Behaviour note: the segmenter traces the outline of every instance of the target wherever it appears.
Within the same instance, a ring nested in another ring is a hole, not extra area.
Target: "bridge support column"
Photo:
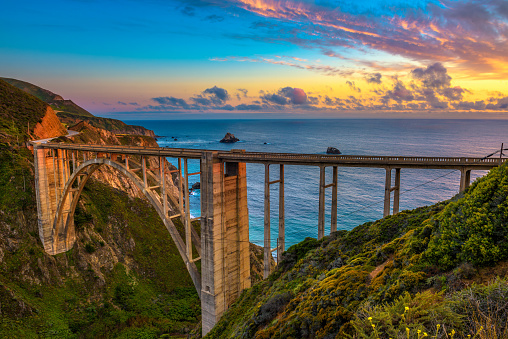
[[[270,273],[270,267],[271,245],[271,240],[270,217],[270,183],[269,168],[269,164],[265,164],[265,169],[264,192],[264,265],[263,278],[267,278]]]
[[[393,214],[397,214],[399,211],[400,189],[400,168],[395,168],[395,183],[393,187],[391,185],[391,174],[392,168],[386,168],[385,188],[384,207],[383,217],[390,215],[391,192],[394,191]]]
[[[331,222],[330,233],[336,232],[337,230],[337,203],[338,181],[338,168],[337,166],[333,166],[333,173],[332,194],[331,215]]]
[[[278,235],[277,258],[277,263],[279,263],[281,259],[281,255],[285,250],[285,203],[284,182],[285,184],[284,175],[284,165],[280,164],[279,181],[280,179],[279,186],[279,230]]]
[[[390,209],[391,189],[391,168],[387,168],[386,171],[385,186],[384,207],[383,217],[390,215]]]
[[[400,191],[400,168],[396,168],[395,177],[395,185],[392,189],[394,192],[393,213],[394,215],[398,213],[399,211]]]
[[[325,166],[320,166],[320,170],[319,191],[319,199],[318,222],[318,240],[323,238],[325,234],[325,228],[324,230],[325,220]]]
[[[243,289],[250,287],[249,225],[248,220],[246,171],[246,163],[222,163],[217,157],[217,152],[203,152],[201,163],[201,239],[202,263],[201,267],[202,283],[201,299],[202,313],[202,330],[203,336],[210,331],[224,312],[235,300]]]
[[[51,150],[40,148],[35,145],[34,150],[35,175],[36,181],[35,185],[38,215],[38,221],[39,235],[45,250],[48,254],[52,255],[68,251],[73,245],[75,241],[75,235],[73,226],[69,230],[64,227],[58,229],[54,229],[54,221],[65,182],[64,177],[70,175],[69,166],[66,166],[63,157],[63,152],[58,152]],[[70,209],[70,199],[66,199],[62,208],[62,216],[58,222],[62,225],[66,222]],[[55,153],[57,157],[55,160]]]
[[[461,171],[461,175],[459,192],[462,192],[466,190],[470,185],[470,180],[471,170],[469,170],[466,168],[462,168]]]

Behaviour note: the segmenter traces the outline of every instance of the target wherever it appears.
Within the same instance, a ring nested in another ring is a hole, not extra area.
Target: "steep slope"
[[[474,336],[487,329],[497,331],[497,339],[508,335],[508,286],[507,280],[498,281],[495,288],[474,287],[471,292],[459,292],[474,281],[484,282],[486,272],[490,278],[507,278],[508,271],[508,165],[504,164],[473,184],[468,191],[449,201],[408,211],[357,227],[351,231],[340,231],[319,241],[310,238],[290,248],[283,256],[283,261],[266,281],[262,281],[243,293],[241,297],[225,315],[207,337],[212,338],[344,338],[348,336],[363,338],[406,337],[417,338],[425,332],[438,338],[447,337],[453,328],[458,337]],[[460,314],[471,314],[464,319]]]
[[[62,112],[66,112],[70,113],[74,115],[88,117],[93,117],[93,115],[84,109],[77,105],[71,100],[65,100],[61,96],[50,91],[34,85],[30,83],[15,79],[7,78],[0,78],[6,82],[32,95],[49,104],[55,111]]]
[[[54,137],[67,134],[65,129],[60,122],[51,108],[44,102],[31,95],[24,92],[15,87],[10,85],[4,81],[0,80],[0,134],[1,142],[8,144],[19,143],[23,143],[29,140],[41,138]]]
[[[119,120],[107,118],[97,117],[76,104],[71,100],[66,100],[63,97],[48,90],[24,81],[8,78],[0,78],[2,80],[36,97],[50,105],[57,114],[61,122],[69,126],[75,125],[81,121],[86,121],[95,127],[107,130],[117,134],[125,134],[142,135],[155,137],[154,132],[141,126],[129,125]]]
[[[121,186],[125,184],[117,181],[119,176],[106,169],[97,173],[98,180],[92,180],[87,184],[78,205],[75,218],[77,241],[71,251],[55,256],[45,254],[39,238],[35,197],[33,155],[26,147],[7,146],[0,149],[0,338],[45,337],[65,338],[128,337],[157,337],[166,333],[180,338],[200,321],[200,302],[189,275],[169,234],[152,206],[144,200],[110,186],[108,182]],[[51,108],[44,102],[0,80],[0,116],[8,128],[1,129],[0,144],[12,144],[13,140],[27,141],[37,128],[37,123],[41,123],[43,133],[50,124],[42,123]],[[118,136],[83,123],[76,141],[87,142],[124,144],[133,143],[157,146],[153,138],[141,136]],[[29,121],[31,132],[24,127]],[[61,127],[58,117],[54,116],[56,122]],[[72,141],[62,136],[59,140]]]

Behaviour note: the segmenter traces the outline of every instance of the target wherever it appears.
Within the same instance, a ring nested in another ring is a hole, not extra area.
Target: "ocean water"
[[[130,124],[142,125],[159,135],[158,142],[161,147],[168,147],[223,150],[242,149],[249,151],[325,154],[328,146],[337,147],[343,154],[359,155],[483,157],[499,149],[503,142],[508,146],[508,120],[422,120],[402,119],[398,120],[370,119],[303,120],[213,120],[129,121]],[[383,216],[383,206],[385,169],[339,167],[338,182],[338,229],[349,230],[362,223],[379,219]],[[319,174],[319,168],[310,166],[285,166],[285,180],[286,248],[308,237],[317,237]],[[400,210],[411,209],[448,199],[458,193],[460,176],[460,171],[425,169],[401,169],[401,184]],[[259,245],[263,245],[263,234],[264,164],[247,164],[248,202],[251,241]],[[276,246],[278,223],[278,185],[271,185],[271,206],[272,248]],[[194,191],[190,199],[192,216],[200,216],[200,200],[199,191]],[[330,233],[331,190],[327,190],[325,233]],[[223,144],[219,142],[228,131],[242,141],[233,144]],[[189,160],[189,172],[199,172],[199,160]],[[270,166],[271,181],[278,179],[279,166]],[[486,174],[486,171],[472,171],[471,176],[472,181]],[[326,170],[326,184],[332,181],[332,168]],[[199,181],[199,176],[193,176],[188,179],[190,184]],[[176,159],[167,159],[176,166]]]

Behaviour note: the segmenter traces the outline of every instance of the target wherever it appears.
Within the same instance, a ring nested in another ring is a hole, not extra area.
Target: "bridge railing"
[[[413,164],[423,165],[432,163],[438,165],[490,165],[497,166],[500,162],[499,158],[448,157],[393,156],[342,155],[316,154],[280,153],[256,152],[248,152],[237,150],[226,151],[180,148],[151,147],[135,146],[114,146],[96,145],[53,143],[39,145],[39,147],[58,149],[67,149],[93,152],[112,153],[174,157],[181,157],[199,159],[205,151],[218,152],[218,157],[224,160],[254,162],[292,162],[327,163],[332,162],[345,163],[384,164],[382,165]]]
[[[353,155],[340,155],[306,154],[284,153],[244,152],[246,153],[228,152],[219,152],[219,158],[242,160],[275,161],[279,160],[284,161],[298,160],[323,161],[348,161],[371,162],[384,162],[388,163],[392,162],[419,163],[431,163],[462,164],[466,165],[471,164],[499,164],[499,158],[480,158],[458,157],[428,157],[406,156],[375,156]]]

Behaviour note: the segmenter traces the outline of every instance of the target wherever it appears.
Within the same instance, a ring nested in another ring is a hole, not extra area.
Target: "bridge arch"
[[[162,204],[159,195],[145,185],[145,182],[138,177],[134,172],[121,163],[108,158],[93,158],[82,163],[74,170],[66,182],[59,200],[52,226],[51,234],[53,251],[59,252],[61,248],[71,248],[75,241],[74,214],[79,198],[88,180],[96,170],[103,166],[108,166],[115,169],[126,177],[131,180],[144,195],[155,209],[169,232],[185,264],[194,284],[199,296],[201,297],[201,276],[193,260],[187,255],[186,246],[174,224],[165,212]]]

